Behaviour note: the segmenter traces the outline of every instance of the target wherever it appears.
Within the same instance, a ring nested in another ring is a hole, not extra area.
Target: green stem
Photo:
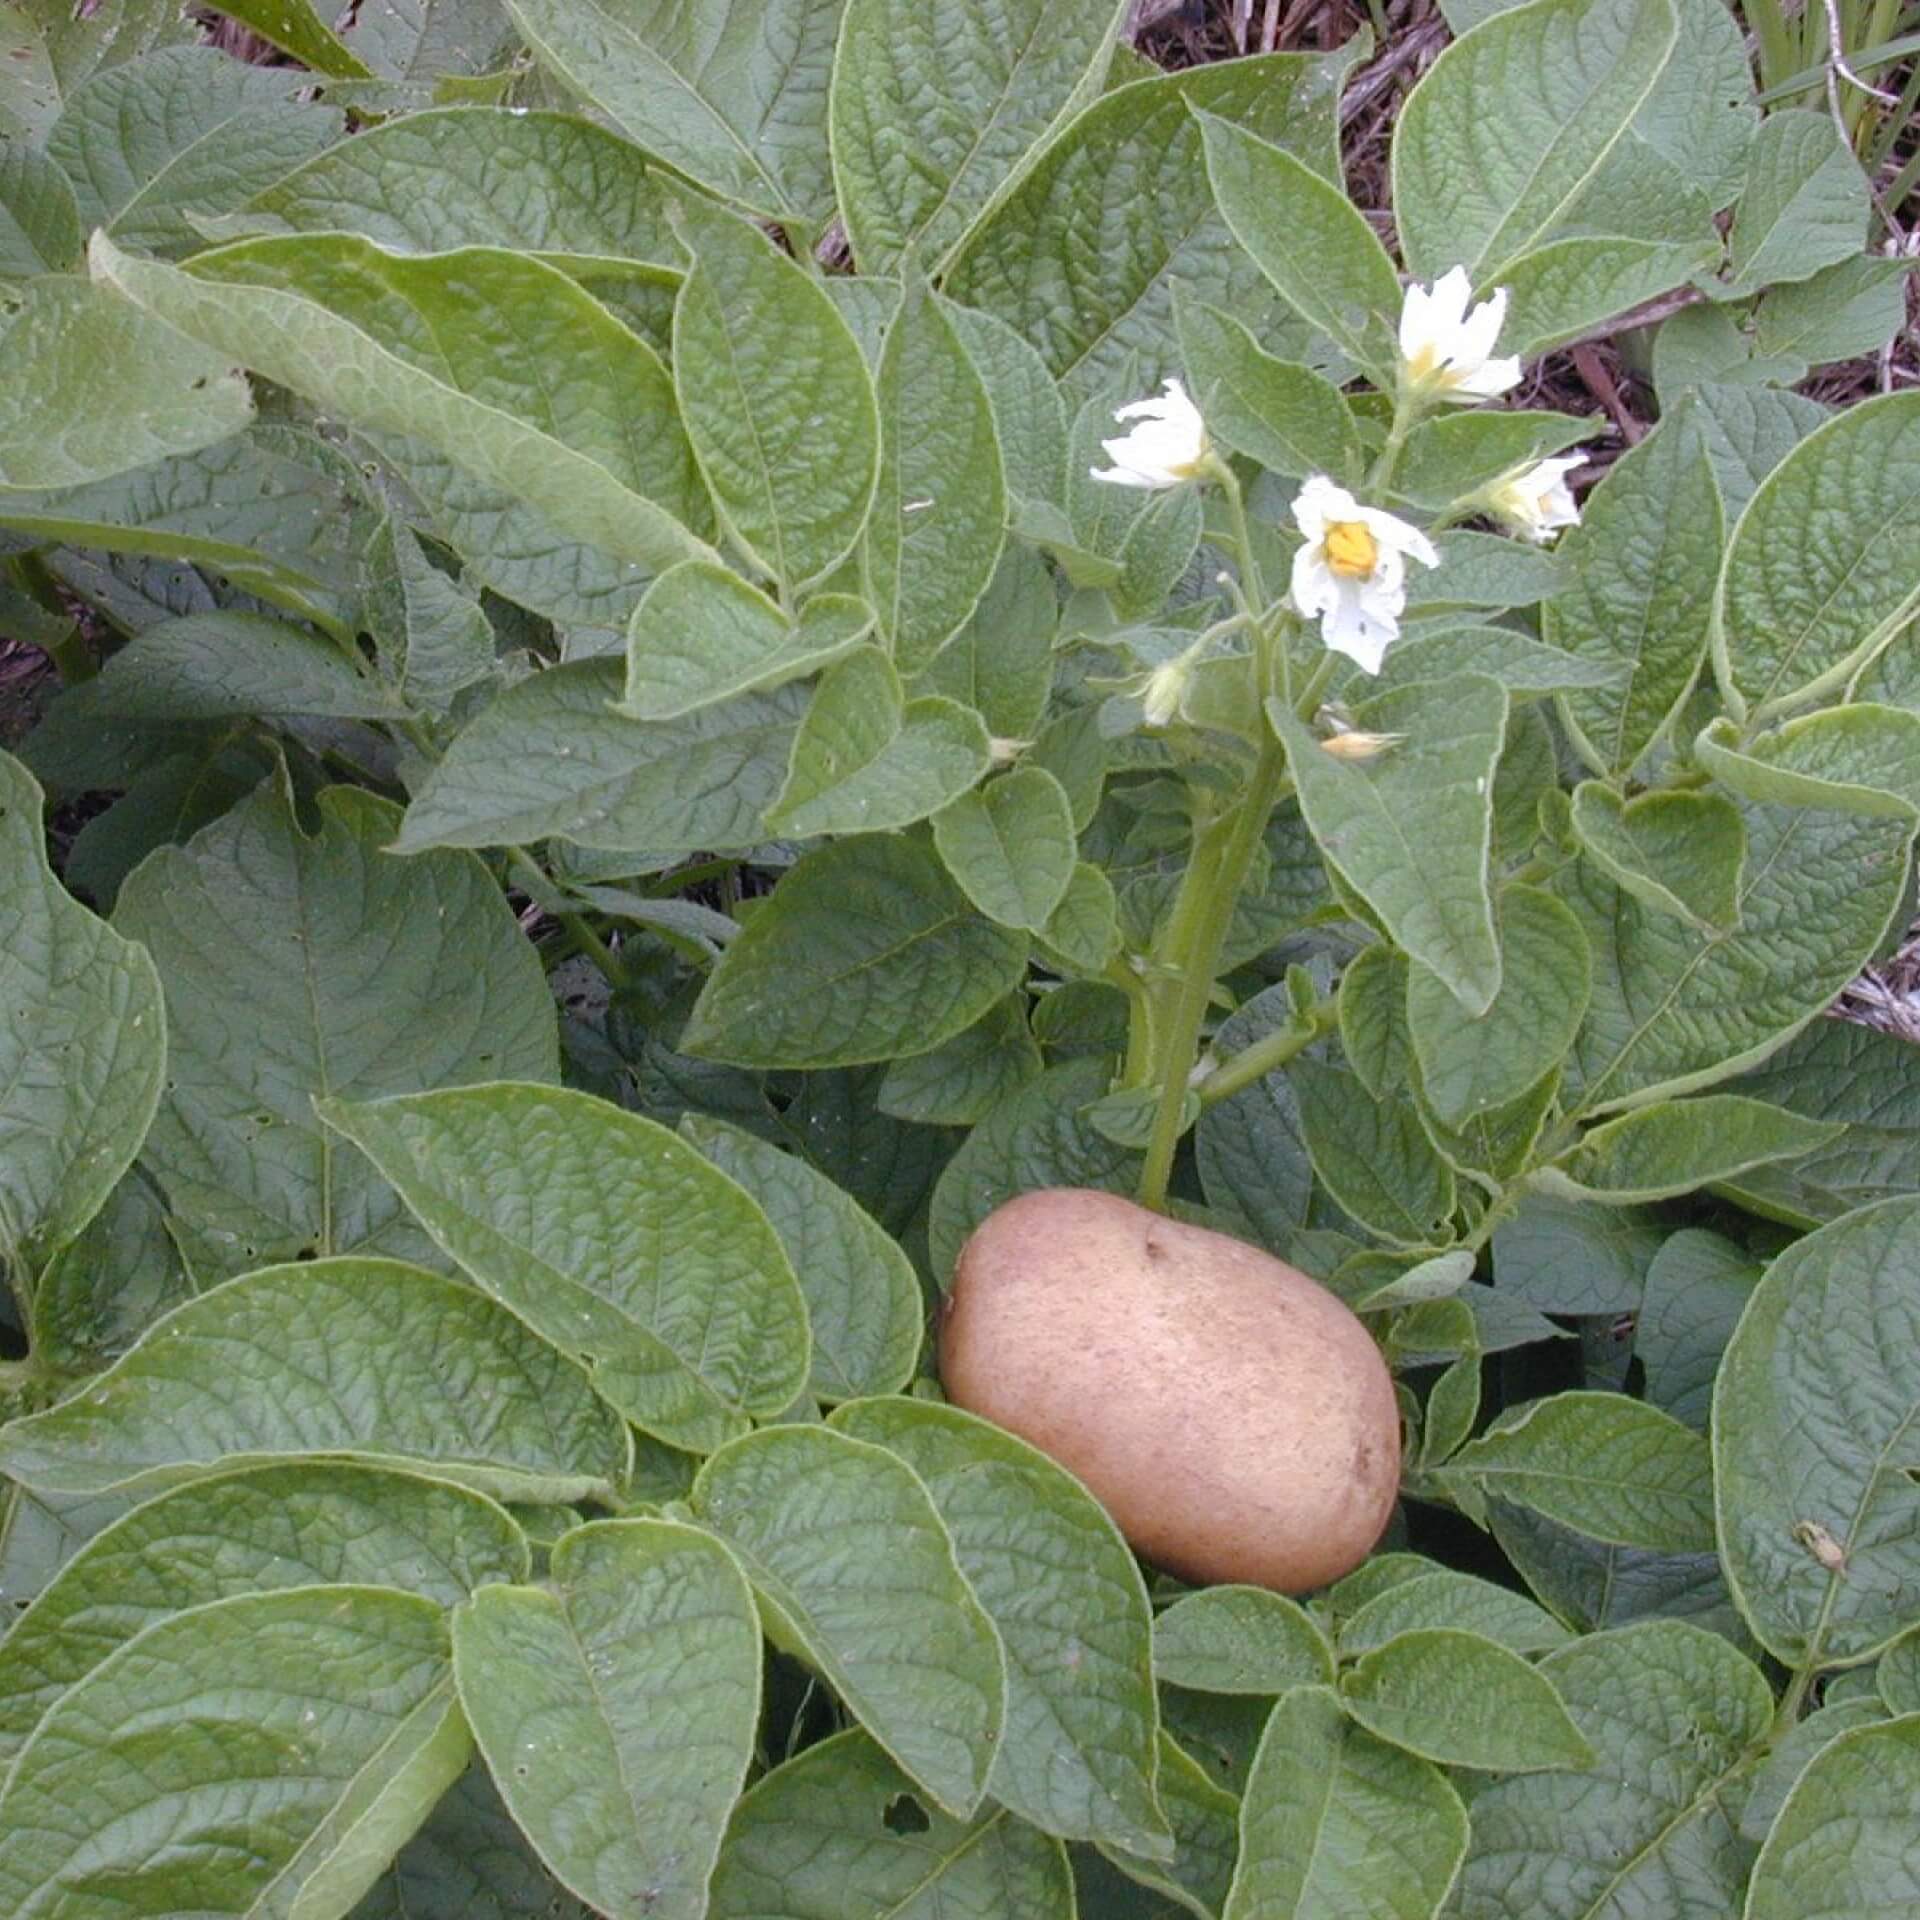
[[[1365,489],[1370,496],[1379,496],[1390,483],[1409,434],[1426,409],[1417,397],[1403,388],[1396,396],[1393,415],[1386,440],[1368,475]]]
[[[1178,988],[1171,1019],[1155,1052],[1159,1092],[1139,1187],[1140,1204],[1164,1211],[1174,1157],[1183,1128],[1189,1078],[1212,993],[1219,956],[1236,905],[1286,775],[1285,751],[1270,734],[1264,743],[1252,778],[1233,813],[1215,824],[1207,845],[1197,845],[1168,930],[1167,950],[1177,970]],[[1223,845],[1213,837],[1223,825],[1227,830]]]
[[[555,918],[580,951],[586,954],[616,990],[628,985],[626,970],[604,940],[582,915],[551,905],[555,891],[553,882],[524,847],[507,847],[510,866],[529,882],[530,897]]]
[[[1296,715],[1304,722],[1310,722],[1318,706],[1321,697],[1338,666],[1339,658],[1329,648],[1314,667],[1295,705]]]
[[[1337,1003],[1331,998],[1318,1002],[1305,1025],[1289,1025],[1244,1048],[1211,1071],[1195,1089],[1203,1108],[1233,1095],[1286,1064],[1333,1028],[1337,1021]]]

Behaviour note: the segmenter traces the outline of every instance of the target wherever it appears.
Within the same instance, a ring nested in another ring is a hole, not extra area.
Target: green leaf
[[[1102,1844],[1099,1856],[1139,1884],[1165,1896],[1198,1920],[1215,1920],[1227,1896],[1238,1852],[1238,1797],[1218,1784],[1208,1772],[1163,1730],[1160,1736],[1156,1789],[1174,1832],[1175,1848],[1172,1860],[1163,1867]],[[1083,1880],[1080,1889],[1084,1911],[1090,1890]]]
[[[1880,352],[1904,325],[1906,292],[1914,268],[1911,262],[1856,253],[1800,282],[1772,287],[1754,308],[1755,344],[1761,352],[1817,366]]]
[[[623,669],[619,661],[593,658],[541,672],[507,689],[462,730],[420,786],[392,844],[396,852],[515,844],[552,835],[587,846],[669,853],[752,847],[765,837],[763,815],[782,786],[807,695],[796,687],[745,696],[662,725],[637,723],[611,710],[622,690]]]
[[[81,14],[54,7],[15,9],[0,38],[7,56],[4,83],[0,85],[0,134],[9,146],[36,146],[44,139],[67,96],[94,72],[137,58],[155,47],[194,37],[194,29],[168,0],[127,0],[126,4]]]
[[[1022,996],[1017,994],[997,1003],[983,1018],[932,1052],[889,1063],[875,1099],[879,1110],[895,1118],[930,1125],[974,1125],[1000,1100],[1018,1091],[1042,1071],[1042,1057],[1027,1020]]]
[[[674,205],[676,229],[696,260],[675,304],[674,381],[689,436],[723,523],[746,552],[791,592],[825,576],[854,547],[873,503],[881,429],[874,389],[857,342],[822,288],[745,220],[685,198]]]
[[[0,1028],[0,1263],[19,1257],[31,1273],[88,1224],[137,1155],[161,1096],[169,1049],[159,979],[146,950],[115,932],[72,898],[51,871],[42,842],[42,790],[15,759],[0,752],[0,1001],[9,1011]]]
[[[0,1642],[0,1760],[10,1761],[49,1707],[137,1633],[188,1608],[268,1589],[341,1584],[398,1587],[451,1609],[480,1585],[528,1577],[527,1542],[507,1514],[490,1500],[439,1480],[330,1462],[269,1467],[188,1484],[140,1506],[87,1542]]]
[[[1048,964],[1058,966],[1064,971],[1098,978],[1116,958],[1123,940],[1119,925],[1117,897],[1103,870],[1086,861],[1076,861],[1061,899],[1041,931],[1040,948]]]
[[[68,487],[100,480],[175,454],[193,452],[242,429],[253,416],[253,403],[246,379],[231,363],[100,287],[59,275],[27,281],[9,303],[0,331],[10,375],[0,403],[0,491]],[[103,391],[114,396],[110,408],[99,403]]]
[[[1051,650],[1059,616],[1052,581],[1042,558],[1025,547],[1009,547],[968,621],[912,684],[913,693],[945,697],[980,714],[990,735],[1006,740],[1030,740],[1042,730],[1055,667]]]
[[[1798,1158],[1834,1141],[1841,1131],[1837,1123],[1808,1120],[1767,1103],[1732,1094],[1711,1094],[1684,1101],[1666,1101],[1638,1108],[1590,1130],[1554,1164],[1581,1193],[1616,1203],[1644,1202],[1681,1194],[1765,1162]]]
[[[1634,1351],[1644,1367],[1646,1398],[1696,1429],[1706,1429],[1713,1384],[1726,1347],[1761,1274],[1761,1265],[1736,1244],[1706,1229],[1687,1228],[1669,1237],[1647,1271],[1644,1299],[1635,1330]]]
[[[1403,498],[1423,507],[1445,508],[1513,471],[1565,450],[1594,432],[1594,422],[1551,412],[1489,409],[1441,413],[1424,420],[1412,430],[1394,474],[1393,490]]]
[[[444,1797],[355,1911],[351,1920],[594,1920],[590,1909],[568,1896],[546,1873],[502,1803],[484,1764],[476,1760]]]
[[[44,274],[71,272],[79,266],[84,252],[85,236],[74,191],[63,172],[48,157],[11,139],[0,150],[0,277],[27,279]]]
[[[710,562],[689,561],[658,575],[635,611],[627,633],[625,690],[617,711],[638,721],[669,721],[743,693],[768,689],[813,673],[848,654],[871,630],[872,613],[862,602],[841,594],[818,595],[793,616],[730,570]]]
[[[417,1468],[499,1498],[556,1501],[607,1497],[625,1471],[629,1443],[623,1426],[592,1392],[583,1373],[496,1304],[465,1284],[386,1260],[332,1259],[267,1268],[214,1288],[161,1319],[121,1361],[63,1404],[0,1430],[0,1469],[35,1489],[80,1493],[163,1486],[224,1469],[318,1454]]]
[[[1340,1682],[1340,1703],[1355,1720],[1386,1741],[1439,1763],[1510,1774],[1562,1769],[1584,1770],[1594,1764],[1595,1752],[1573,1723],[1551,1682],[1523,1658],[1491,1638],[1452,1627],[1406,1630],[1363,1656]]]
[[[1701,189],[1717,210],[1738,198],[1746,157],[1762,115],[1753,95],[1752,71],[1742,25],[1718,0],[1675,0],[1678,35],[1670,59],[1636,117],[1632,133],[1670,161],[1677,172]]]
[[[831,97],[832,146],[839,203],[862,271],[891,272],[909,255],[937,264],[1066,119],[1096,95],[1125,7],[1064,0],[969,0],[931,14],[887,0],[851,0],[839,38]]]
[[[197,219],[229,212],[327,146],[344,128],[340,111],[296,98],[306,83],[296,70],[251,64],[205,46],[172,47],[96,75],[70,99],[47,139],[46,153],[73,182],[85,228],[104,228],[118,243],[153,253],[192,251],[203,243]]]
[[[1044,1831],[1154,1859],[1171,1859],[1174,1839],[1154,1796],[1159,1721],[1147,1595],[1134,1557],[1106,1512],[1077,1480],[1026,1443],[959,1410],[914,1399],[860,1401],[835,1413],[831,1427],[895,1452],[921,1477],[951,1538],[961,1571],[998,1632],[1008,1666],[1006,1718],[987,1784],[991,1796]]]
[[[1656,1408],[1615,1393],[1576,1391],[1553,1395],[1509,1413],[1455,1454],[1441,1477],[1462,1479],[1486,1492],[1515,1502],[1599,1540],[1675,1553],[1706,1550],[1713,1541],[1713,1465],[1705,1439]]]
[[[1785,1730],[1754,1775],[1739,1821],[1742,1836],[1757,1846],[1764,1843],[1787,1797],[1818,1752],[1841,1733],[1861,1726],[1881,1724],[1889,1715],[1876,1690],[1857,1697],[1835,1698],[1830,1687],[1823,1704]]]
[[[713,1920],[760,1920],[777,1913],[791,1920],[842,1920],[853,1909],[901,1916],[951,1913],[972,1920],[1072,1920],[1075,1910],[1072,1878],[1062,1846],[996,1806],[964,1821],[927,1802],[875,1741],[855,1728],[821,1742],[767,1774],[740,1801],[722,1849],[709,1910]]]
[[[659,356],[564,274],[529,256],[489,248],[426,256],[389,254],[354,235],[312,235],[242,242],[201,256],[190,272],[133,257],[96,234],[90,256],[96,277],[155,316],[350,422],[375,432],[415,436],[474,477],[535,508],[564,534],[652,570],[711,553],[690,523],[704,524],[708,510]],[[557,358],[571,375],[557,390],[547,376]],[[511,355],[494,350],[503,335],[516,343]]]
[[[1302,1134],[1322,1183],[1341,1206],[1381,1237],[1399,1245],[1422,1246],[1454,1205],[1455,1177],[1427,1136],[1410,1101],[1404,1093],[1377,1100],[1367,1095],[1356,1075],[1303,1057],[1286,1069],[1298,1103]]]
[[[378,636],[382,658],[393,664],[408,700],[444,712],[459,692],[494,673],[496,635],[477,598],[428,560],[419,541],[406,526],[388,521],[369,560],[375,583],[367,615]]]
[[[934,813],[974,785],[992,764],[988,735],[978,715],[941,695],[906,701],[897,671],[882,650],[871,647],[856,651],[822,678],[795,738],[787,780],[765,818],[770,829],[797,837],[829,833],[877,832],[909,825]]]
[[[1333,1684],[1333,1654],[1313,1616],[1297,1602],[1277,1593],[1251,1586],[1220,1585],[1185,1595],[1154,1619],[1153,1668],[1163,1682],[1202,1692],[1277,1697],[1297,1687]]]
[[[1387,943],[1377,942],[1361,950],[1341,973],[1337,998],[1337,1014],[1341,1045],[1350,1066],[1370,1096],[1379,1101],[1408,1085],[1411,1041],[1407,1024],[1407,983],[1409,963]]]
[[[394,720],[405,712],[393,694],[370,674],[357,670],[340,646],[285,622],[249,613],[216,611],[156,623],[105,662],[92,703],[101,717],[147,722],[299,715]]]
[[[0,1895],[21,1918],[63,1911],[79,1920],[192,1911],[346,1914],[465,1766],[472,1748],[449,1685],[445,1619],[439,1607],[418,1597],[357,1585],[247,1595],[164,1620],[115,1653],[55,1706],[20,1757],[0,1798],[0,1816],[14,1840],[0,1862]],[[169,1763],[156,1773],[151,1748],[156,1729],[193,1726],[197,1737],[168,1739]],[[246,1845],[234,1844],[235,1820],[244,1824]]]
[[[1902,533],[1920,499],[1920,395],[1892,394],[1851,407],[1795,447],[1760,486],[1736,525],[1715,598],[1712,627],[1715,668],[1722,685],[1753,704],[1804,700],[1836,688],[1896,635],[1920,603],[1920,581]]]
[[[1286,149],[1213,114],[1195,111],[1204,137],[1207,173],[1222,217],[1288,307],[1356,362],[1377,371],[1393,365],[1392,341],[1401,308],[1401,288],[1391,260],[1368,222],[1339,185]]]
[[[1814,1915],[1857,1909],[1894,1919],[1920,1912],[1920,1873],[1913,1862],[1911,1809],[1920,1790],[1920,1713],[1843,1733],[1819,1753],[1788,1797],[1755,1865],[1744,1914],[1747,1920],[1813,1920]]]
[[[1712,465],[1682,412],[1615,464],[1587,504],[1584,523],[1562,542],[1569,583],[1542,607],[1543,638],[1585,660],[1613,665],[1617,676],[1609,687],[1566,692],[1561,705],[1592,763],[1603,771],[1628,772],[1657,739],[1691,687],[1705,650],[1704,611],[1722,560],[1722,517]]]
[[[454,1673],[476,1739],[512,1814],[558,1878],[602,1911],[644,1910],[672,1920],[699,1920],[727,1816],[752,1761],[761,1695],[761,1637],[751,1591],[728,1550],[695,1528],[661,1519],[595,1522],[566,1534],[552,1552],[550,1583],[541,1587],[491,1585],[463,1605],[453,1618]]]
[[[1176,286],[1173,312],[1192,396],[1210,434],[1274,472],[1299,478],[1319,471],[1344,479],[1358,476],[1362,448],[1354,417],[1336,386],[1312,368],[1271,355],[1260,347],[1252,331],[1235,316],[1185,297]]]
[[[504,247],[537,254],[587,280],[639,262],[661,262],[677,284],[680,250],[665,221],[666,197],[640,152],[608,129],[575,115],[544,111],[509,112],[457,107],[403,114],[370,127],[300,166],[253,196],[243,215],[249,224],[271,230],[353,232],[397,252],[431,252],[466,246]],[[500,192],[500,169],[511,169],[513,192]]]
[[[1669,1554],[1605,1544],[1497,1497],[1487,1501],[1488,1521],[1499,1547],[1537,1598],[1578,1631],[1594,1631],[1654,1619],[1681,1618],[1717,1634],[1743,1652],[1758,1652],[1731,1602],[1715,1552]]]
[[[1569,1087],[1586,1113],[1690,1091],[1756,1064],[1814,1018],[1877,950],[1900,903],[1913,822],[1752,804],[1741,806],[1749,845],[1734,928],[1705,935],[1625,894],[1589,860],[1563,866],[1550,884],[1583,921],[1595,959],[1592,1002],[1569,1064]]]
[[[828,79],[844,0],[694,0],[694,4],[659,5],[659,0],[505,0],[515,24],[544,66],[595,106],[650,155],[762,216],[823,225],[834,199],[827,154]]]
[[[304,617],[333,611],[356,590],[362,559],[357,490],[340,471],[308,457],[318,443],[283,429],[260,425],[199,452],[173,457],[96,484],[49,494],[0,495],[0,522],[40,539],[210,566],[236,586]]]
[[[1058,781],[1041,767],[1021,766],[954,800],[932,818],[933,839],[942,861],[974,905],[999,925],[1036,932],[1044,931],[1075,877],[1076,842],[1068,797]]]
[[[1284,701],[1267,702],[1268,718],[1288,751],[1289,765],[1312,836],[1377,913],[1402,949],[1434,972],[1469,1015],[1485,1013],[1500,985],[1500,956],[1489,889],[1490,787],[1509,707],[1504,689],[1481,675],[1463,675],[1449,682],[1405,688],[1368,702],[1354,717],[1363,729],[1409,736],[1376,759],[1351,763],[1326,752]]]
[[[1651,1216],[1630,1208],[1608,1206],[1540,1185],[1524,1189],[1518,1208],[1499,1224],[1492,1243],[1498,1287],[1548,1313],[1615,1316],[1638,1309],[1645,1274],[1664,1239],[1664,1231]]]
[[[1734,1088],[1811,1117],[1841,1121],[1848,1129],[1834,1148],[1784,1172],[1790,1180],[1813,1183],[1830,1198],[1826,1210],[1805,1221],[1809,1227],[1865,1202],[1915,1190],[1915,1134],[1920,1131],[1920,1080],[1913,1075],[1913,1043],[1849,1021],[1816,1021],[1761,1069],[1732,1083]]]
[[[1484,1173],[1504,1182],[1525,1171],[1532,1162],[1544,1125],[1557,1100],[1562,1076],[1558,1065],[1513,1101],[1469,1120],[1460,1128],[1447,1127],[1425,1102],[1417,1085],[1413,1091],[1421,1122],[1444,1159],[1459,1172]]]
[[[1693,744],[1696,758],[1721,784],[1748,799],[1791,805],[1823,807],[1864,815],[1910,818],[1920,814],[1920,713],[1866,703],[1809,713],[1747,741],[1725,716],[1708,724]]]
[[[965,1239],[996,1207],[1019,1193],[1045,1186],[1091,1187],[1115,1193],[1130,1192],[1139,1174],[1140,1154],[1109,1139],[1092,1124],[1084,1109],[1108,1092],[1111,1073],[1106,1057],[1078,1058],[1053,1067],[996,1105],[972,1132],[942,1172],[929,1209],[928,1238],[932,1270],[944,1285]]]
[[[1334,111],[1341,79],[1359,50],[1359,42],[1323,57],[1288,53],[1202,66],[1121,86],[1092,104],[1053,140],[1031,169],[970,235],[947,276],[946,291],[963,305],[985,309],[1037,347],[1050,372],[1082,395],[1103,387],[1134,362],[1135,392],[1144,391],[1175,363],[1170,322],[1173,284],[1255,323],[1279,311],[1256,268],[1237,245],[1215,207],[1203,166],[1201,134],[1190,107],[1226,118],[1286,147],[1328,180],[1337,174]]]
[[[1579,785],[1572,795],[1571,824],[1585,854],[1613,882],[1655,912],[1672,915],[1704,934],[1731,930],[1736,924],[1746,851],[1745,827],[1738,809],[1723,796],[1712,792],[1657,790],[1623,800],[1616,790],[1594,780]]]
[[[369,70],[320,18],[309,0],[221,0],[220,11],[239,21],[316,73],[343,78],[371,78]]]
[[[1777,1258],[1753,1293],[1721,1366],[1714,1393],[1713,1431],[1722,1559],[1743,1614],[1763,1645],[1788,1665],[1867,1658],[1913,1623],[1915,1469],[1920,1463],[1920,1301],[1911,1256],[1920,1198],[1902,1198],[1859,1209],[1797,1243]]]
[[[1491,1783],[1473,1797],[1473,1845],[1462,1876],[1456,1909],[1462,1920],[1599,1920],[1636,1914],[1731,1916],[1737,1908],[1751,1854],[1735,1830],[1744,1775],[1773,1718],[1773,1698],[1760,1672],[1723,1640],[1681,1621],[1664,1620],[1587,1638],[1548,1656],[1541,1666],[1600,1759],[1588,1772],[1531,1774]]]
[[[780,1241],[803,1293],[814,1340],[808,1391],[829,1402],[901,1390],[912,1377],[922,1340],[923,1299],[913,1268],[901,1248],[839,1185],[803,1161],[736,1127],[690,1112],[680,1120],[679,1133],[760,1204]]]
[[[681,1043],[683,1052],[749,1066],[831,1066],[926,1053],[969,1026],[1019,982],[1026,941],[975,916],[930,851],[911,840],[873,836],[838,842],[803,858],[728,949],[703,989]]]
[[[123,1353],[154,1320],[187,1297],[192,1287],[166,1226],[162,1204],[147,1181],[131,1171],[114,1187],[101,1210],[45,1264],[35,1283],[27,1321],[28,1343],[39,1369],[56,1377],[92,1373]]]
[[[440,853],[405,863],[383,851],[398,821],[397,809],[365,791],[337,786],[320,794],[318,832],[307,835],[281,780],[270,781],[183,847],[158,850],[121,888],[115,922],[152,951],[168,996],[169,1078],[142,1159],[163,1187],[189,1262],[203,1276],[233,1273],[276,1259],[355,1251],[425,1251],[387,1184],[315,1121],[314,1097],[368,1097],[479,1077],[557,1078],[554,1009],[540,966],[493,880],[472,856]]]
[[[1676,41],[1676,21],[1668,0],[1541,0],[1490,18],[1445,51],[1408,98],[1395,126],[1392,196],[1408,266],[1417,280],[1428,281],[1463,263],[1478,287],[1502,281],[1516,261],[1560,228],[1628,134],[1629,127],[1656,84]]]
[[[1801,394],[1761,388],[1712,385],[1695,390],[1695,413],[1728,516],[1736,519],[1763,480],[1798,442],[1832,416],[1827,408]]]
[[[1745,183],[1728,240],[1733,292],[1753,292],[1776,282],[1804,280],[1820,269],[1860,254],[1865,246],[1870,208],[1867,182],[1848,145],[1825,110],[1779,111],[1767,114],[1749,148]]]
[[[1257,1750],[1241,1807],[1241,1854],[1222,1920],[1300,1920],[1336,1912],[1346,1920],[1428,1920],[1441,1909],[1459,1872],[1469,1833],[1466,1809],[1443,1775],[1425,1761],[1386,1744],[1344,1718],[1337,1695],[1323,1687],[1292,1690],[1276,1707]]]
[[[1407,1018],[1424,1096],[1442,1120],[1456,1128],[1518,1099],[1560,1060],[1572,1042],[1588,1001],[1592,968],[1584,933],[1571,911],[1551,895],[1531,886],[1512,886],[1499,895],[1497,913],[1500,954],[1499,987],[1484,1014],[1463,1019],[1459,1003],[1437,975],[1415,962],[1410,968],[1407,987]]]
[[[1557,551],[1494,534],[1458,529],[1441,532],[1434,543],[1442,559],[1438,569],[1423,569],[1407,581],[1409,610],[1416,614],[1460,606],[1499,608],[1526,606],[1547,598],[1564,585],[1564,572]]]
[[[541,1086],[499,1083],[363,1104],[328,1099],[317,1104],[323,1118],[359,1146],[397,1189],[433,1238],[487,1293],[588,1368],[597,1391],[644,1430],[672,1446],[705,1453],[791,1403],[809,1377],[810,1347],[805,1301],[778,1238],[752,1197],[666,1128],[587,1094]]]
[[[1063,498],[1068,420],[1060,390],[1040,353],[1007,323],[984,311],[943,302],[944,308],[987,391],[1001,452],[1006,485],[1011,499],[1058,504]]]
[[[1008,505],[1004,472],[988,393],[942,303],[916,287],[889,330],[877,377],[881,451],[873,513],[866,532],[866,570],[882,630],[903,673],[912,674],[934,657],[964,624],[992,580],[1002,546]]]
[[[1502,337],[1508,347],[1527,356],[1581,336],[1609,318],[1714,269],[1724,253],[1711,202],[1688,173],[1672,164],[1630,130],[1586,183],[1559,211],[1558,230],[1497,275],[1512,294],[1512,310]]]
[[[1566,1644],[1572,1636],[1560,1622],[1532,1601],[1504,1586],[1431,1563],[1420,1563],[1426,1569],[1370,1595],[1338,1624],[1338,1645],[1344,1659],[1379,1649],[1399,1635],[1443,1627],[1481,1636],[1523,1656],[1549,1651]]]
[[[1881,1659],[1876,1670],[1879,1692],[1886,1707],[1895,1714],[1904,1715],[1920,1712],[1920,1632],[1910,1631],[1893,1643]]]
[[[1284,1251],[1294,1231],[1305,1223],[1313,1186],[1313,1168],[1302,1131],[1297,1094],[1287,1074],[1274,1071],[1238,1093],[1204,1107],[1195,1134],[1197,1169],[1209,1204],[1230,1218],[1244,1237],[1273,1251]],[[1221,1059],[1290,1022],[1293,1013],[1284,986],[1276,985],[1247,1003],[1223,1022],[1215,1037],[1215,1051]]]
[[[1006,1673],[1000,1637],[961,1573],[951,1538],[921,1478],[889,1451],[823,1427],[770,1427],[728,1446],[704,1464],[693,1490],[694,1511],[740,1555],[775,1640],[816,1666],[865,1726],[943,1809],[963,1818],[981,1800],[1006,1718]]]

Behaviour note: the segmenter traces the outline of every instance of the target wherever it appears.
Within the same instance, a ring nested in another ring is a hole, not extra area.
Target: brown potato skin
[[[1193,1583],[1248,1582],[1295,1594],[1317,1588],[1351,1571],[1379,1540],[1399,1493],[1400,1421],[1391,1376],[1371,1336],[1344,1303],[1292,1266],[1232,1237],[1176,1222],[1119,1197],[1090,1189],[1043,1189],[1012,1199],[983,1222],[962,1248],[939,1330],[939,1364],[948,1399],[1028,1440],[1077,1475],[1105,1505],[1131,1544],[1150,1561]]]

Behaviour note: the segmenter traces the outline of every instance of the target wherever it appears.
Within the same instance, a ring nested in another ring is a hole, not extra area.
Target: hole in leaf
[[[930,1816],[914,1796],[906,1793],[896,1794],[887,1804],[882,1815],[883,1826],[897,1834],[917,1834],[927,1832],[931,1825]]]

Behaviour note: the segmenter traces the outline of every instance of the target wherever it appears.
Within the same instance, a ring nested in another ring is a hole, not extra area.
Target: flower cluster
[[[1398,633],[1406,599],[1406,562],[1435,568],[1441,557],[1425,532],[1387,512],[1364,504],[1325,474],[1306,478],[1291,508],[1303,540],[1293,559],[1289,599],[1301,617],[1319,622],[1325,644],[1375,675]],[[1523,378],[1519,358],[1494,355],[1507,310],[1505,288],[1475,306],[1467,270],[1456,266],[1429,287],[1408,286],[1398,327],[1399,367],[1396,426],[1437,405],[1495,399],[1511,391]],[[1178,379],[1167,379],[1160,395],[1118,409],[1115,420],[1134,423],[1126,434],[1102,442],[1110,467],[1090,469],[1095,480],[1158,491],[1202,478],[1216,460],[1202,415]],[[1461,505],[1489,512],[1521,536],[1543,544],[1580,518],[1566,477],[1586,459],[1578,452],[1525,464],[1500,476]],[[1145,695],[1149,723],[1164,724],[1176,712],[1186,662],[1159,669]]]

